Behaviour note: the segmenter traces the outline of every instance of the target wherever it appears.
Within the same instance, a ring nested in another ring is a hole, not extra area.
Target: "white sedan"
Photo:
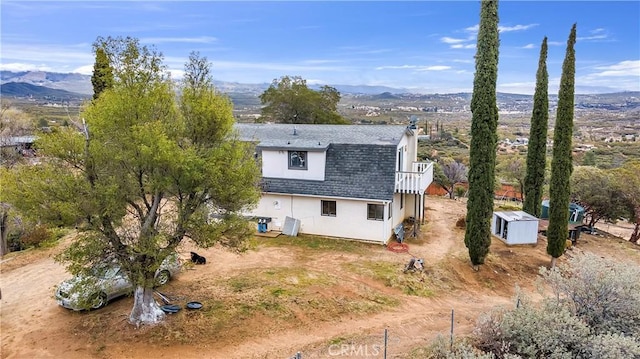
[[[78,275],[59,284],[56,289],[55,296],[58,304],[65,308],[78,311],[102,308],[112,299],[132,293],[133,289],[133,285],[124,272],[117,264],[106,264],[101,266],[94,268],[91,275]],[[155,277],[156,285],[159,286],[166,284],[170,279],[180,271],[180,259],[176,253],[167,257],[162,263],[156,272]]]

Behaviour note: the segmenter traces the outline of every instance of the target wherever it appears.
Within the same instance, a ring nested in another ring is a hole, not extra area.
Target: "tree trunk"
[[[555,268],[557,259],[556,257],[552,257],[551,260],[550,268],[552,269]]]
[[[634,230],[630,238],[630,242],[636,244],[637,244],[640,238],[640,220],[637,220],[635,224]]]
[[[165,314],[160,307],[153,296],[153,287],[147,287],[137,286],[134,293],[134,305],[129,318],[129,322],[139,327],[141,325],[151,325],[159,323],[163,321],[165,317]]]
[[[8,246],[7,242],[8,234],[8,212],[3,210],[0,214],[0,257],[2,257],[8,253]]]

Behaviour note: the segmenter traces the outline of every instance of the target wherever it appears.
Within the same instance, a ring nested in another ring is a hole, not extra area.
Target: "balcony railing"
[[[433,180],[433,163],[429,162],[413,162],[411,171],[396,171],[395,190],[397,193],[418,194],[423,195]]]

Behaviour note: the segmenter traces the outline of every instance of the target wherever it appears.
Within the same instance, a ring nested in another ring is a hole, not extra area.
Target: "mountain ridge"
[[[91,97],[91,95],[77,93],[61,89],[57,89],[33,84],[25,82],[8,82],[6,83],[0,84],[0,95],[12,97],[25,98],[25,97],[35,99],[55,101],[74,101],[83,100]]]
[[[5,70],[0,70],[0,84],[13,83],[24,83],[56,89],[89,96],[93,95],[93,88],[91,84],[91,75],[85,75],[77,73],[61,73],[42,71],[27,71],[17,72]],[[413,96],[430,95],[457,95],[466,96],[472,92],[444,93],[420,93],[404,88],[397,88],[385,86],[355,85],[330,85],[343,94],[358,95],[381,95],[385,94]],[[213,80],[217,90],[228,93],[250,93],[259,95],[270,86],[270,83],[259,83],[255,84]],[[606,92],[595,94],[575,94],[579,96],[600,96],[614,94],[625,94],[635,96],[640,96],[640,91],[625,91],[623,92]],[[532,95],[500,92],[498,94],[513,97],[532,98]],[[321,85],[312,84],[308,87],[318,89]],[[552,93],[550,97],[555,97]]]

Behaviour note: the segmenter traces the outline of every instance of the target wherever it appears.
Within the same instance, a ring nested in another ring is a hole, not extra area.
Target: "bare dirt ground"
[[[322,308],[313,312],[296,311],[284,320],[254,313],[239,328],[223,329],[211,336],[188,333],[189,322],[201,330],[203,321],[209,320],[200,313],[182,311],[168,318],[161,328],[135,328],[126,323],[133,298],[120,299],[99,310],[86,313],[72,312],[59,307],[53,298],[54,286],[68,277],[63,267],[52,259],[61,247],[9,254],[1,263],[0,340],[0,358],[289,358],[299,351],[307,358],[354,357],[382,358],[381,346],[384,329],[388,329],[388,358],[410,358],[413,349],[427,344],[438,335],[449,335],[452,309],[454,312],[454,335],[469,335],[479,315],[498,305],[513,305],[516,286],[535,296],[535,280],[540,266],[548,265],[549,259],[545,252],[546,243],[541,236],[537,245],[508,246],[494,238],[486,264],[477,272],[472,271],[463,241],[464,230],[455,227],[455,221],[465,213],[465,203],[437,197],[427,199],[427,221],[417,238],[408,238],[409,253],[394,253],[382,247],[363,244],[354,251],[321,250],[284,246],[262,246],[259,238],[257,248],[239,255],[217,248],[196,251],[207,258],[207,265],[188,268],[161,290],[166,293],[181,293],[190,300],[194,297],[206,303],[211,298],[225,295],[211,281],[235,278],[244,273],[262,273],[277,270],[305,270],[332,278],[332,286],[318,285],[312,288],[317,298],[361,298],[363,292],[394,298],[398,303],[371,312],[347,311],[325,316]],[[409,295],[375,277],[345,269],[345,264],[363,261],[397,264],[397,275],[402,277],[402,267],[412,255],[425,258],[426,275],[432,284],[430,297]],[[577,245],[559,260],[585,252],[640,264],[640,247],[614,237],[583,235]],[[185,260],[192,248],[186,245],[180,250]]]

